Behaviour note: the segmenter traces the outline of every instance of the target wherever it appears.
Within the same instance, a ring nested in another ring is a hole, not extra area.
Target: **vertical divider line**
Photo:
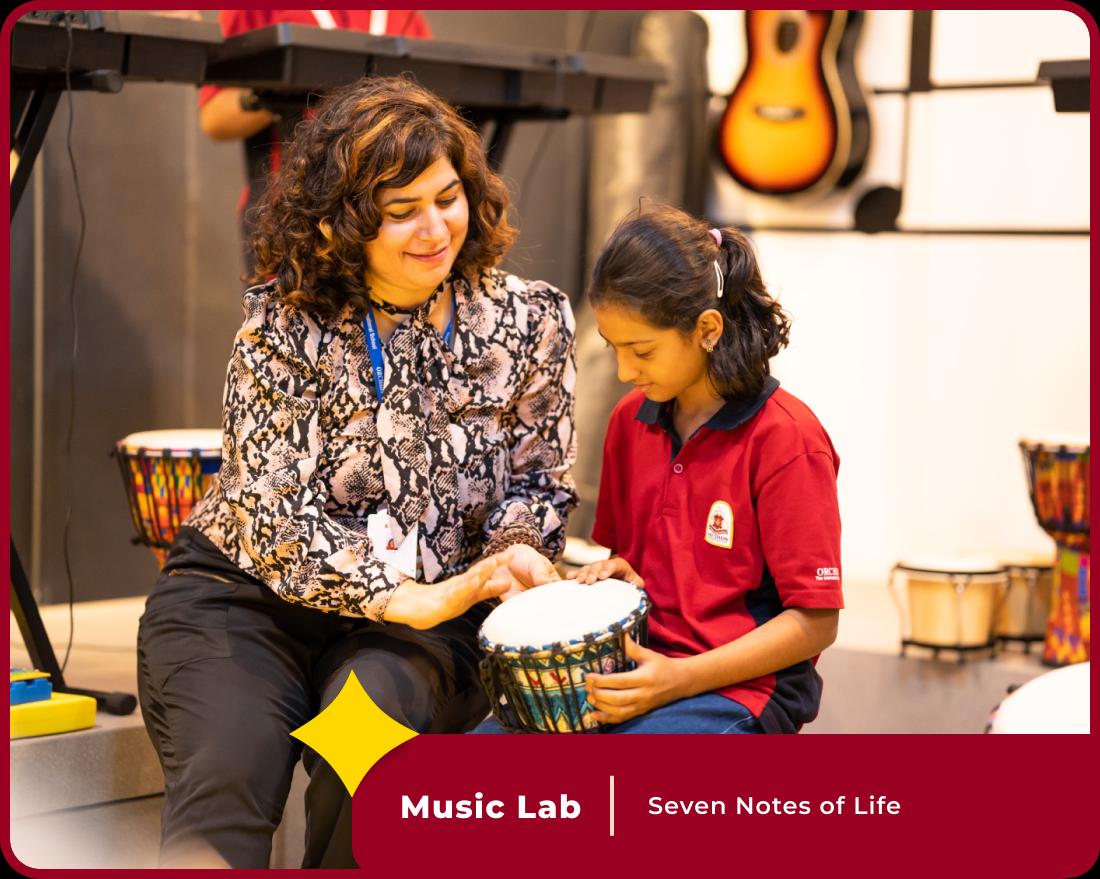
[[[609,813],[610,818],[609,831],[609,837],[615,837],[615,778],[612,774],[609,778],[610,782],[609,799],[610,804]]]

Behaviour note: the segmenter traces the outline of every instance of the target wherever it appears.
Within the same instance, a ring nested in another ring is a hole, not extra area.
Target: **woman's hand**
[[[384,619],[389,622],[403,623],[417,629],[428,629],[462,614],[472,606],[484,600],[501,596],[509,589],[508,580],[492,576],[505,562],[506,553],[501,553],[479,561],[463,573],[442,581],[428,584],[405,579],[394,591],[384,614]]]
[[[503,560],[491,578],[493,583],[502,582],[507,584],[505,591],[500,594],[501,601],[507,600],[528,589],[561,579],[552,562],[531,546],[526,544],[513,544],[497,556]]]
[[[601,723],[620,723],[687,696],[687,676],[681,661],[640,646],[628,636],[625,636],[626,655],[637,663],[637,667],[630,671],[612,674],[587,673],[585,681],[588,699],[597,709],[591,716]]]
[[[624,558],[616,556],[603,561],[591,564],[566,574],[566,579],[576,579],[579,583],[590,584],[613,577],[624,580],[638,587],[644,587],[644,581]]]

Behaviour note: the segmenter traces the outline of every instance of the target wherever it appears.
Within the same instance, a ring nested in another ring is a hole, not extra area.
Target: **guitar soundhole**
[[[758,105],[753,108],[758,117],[773,122],[793,122],[805,116],[806,112],[804,108],[785,105]]]
[[[785,20],[780,23],[776,34],[777,40],[777,48],[782,53],[787,53],[793,48],[797,41],[798,35],[798,25],[793,21]]]

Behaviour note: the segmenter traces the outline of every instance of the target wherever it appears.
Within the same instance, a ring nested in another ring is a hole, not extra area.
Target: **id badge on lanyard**
[[[414,525],[399,546],[394,541],[390,530],[388,508],[383,508],[367,516],[368,536],[371,542],[373,555],[382,562],[395,568],[408,577],[413,579],[417,577],[418,543],[419,524]]]
[[[410,578],[416,578],[418,565],[418,543],[419,523],[413,526],[398,547],[390,531],[388,508],[382,508],[367,517],[368,534],[374,556],[384,563],[392,566]],[[378,401],[381,401],[384,389],[385,367],[381,341],[372,309],[368,304],[367,314],[363,322],[371,364],[371,369]],[[452,290],[452,316],[443,334],[444,341],[449,347],[452,341],[456,303]]]

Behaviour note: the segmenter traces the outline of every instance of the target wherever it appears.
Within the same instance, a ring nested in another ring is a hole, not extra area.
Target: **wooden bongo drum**
[[[1053,578],[1053,567],[1049,559],[1036,557],[1002,560],[1006,573],[1006,590],[999,607],[994,626],[994,634],[998,642],[1017,642],[1023,644],[1026,652],[1030,652],[1031,644],[1044,641],[1048,619],[1050,615]]]
[[[967,651],[994,648],[993,628],[995,616],[1006,589],[1006,570],[994,560],[970,558],[940,559],[913,558],[896,563],[888,582],[902,621],[901,654],[910,646],[930,648],[937,657],[940,650],[956,651],[960,662]],[[904,596],[898,593],[897,578],[903,578],[906,586]]]

